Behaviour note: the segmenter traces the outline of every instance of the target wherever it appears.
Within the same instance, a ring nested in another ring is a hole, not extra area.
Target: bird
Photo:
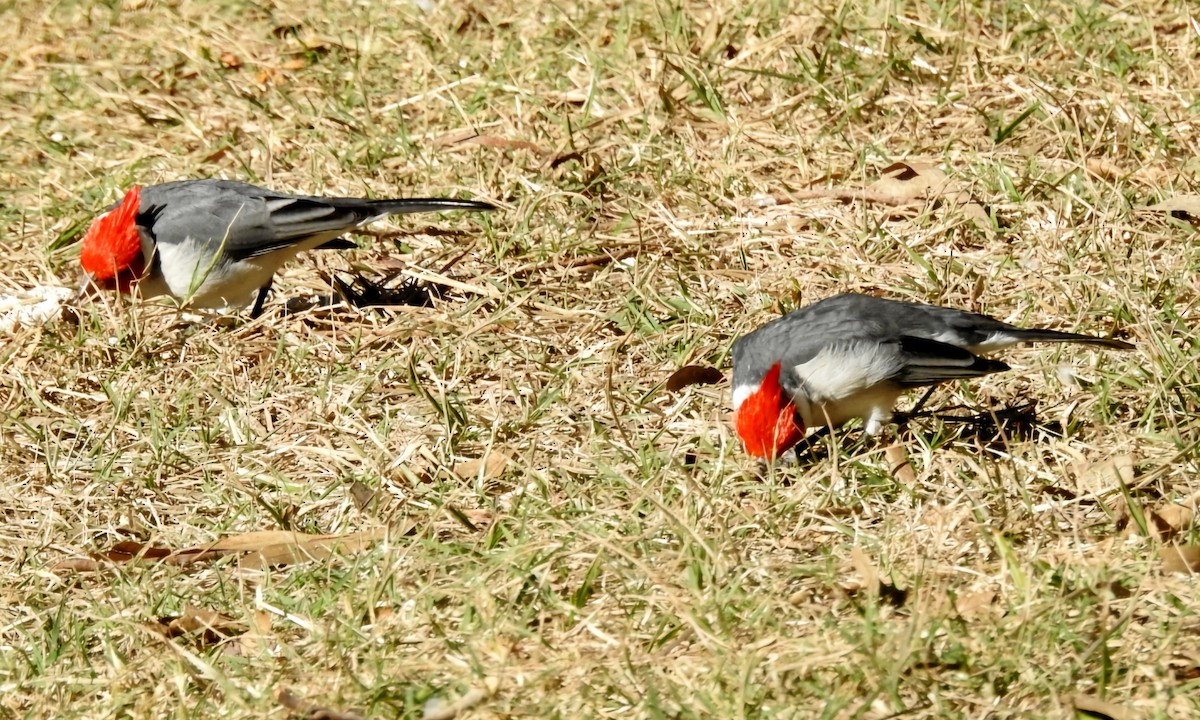
[[[80,261],[85,275],[81,295],[92,289],[113,290],[146,298],[167,295],[191,307],[212,308],[246,305],[254,297],[251,319],[260,316],[276,270],[300,253],[312,249],[347,249],[357,247],[340,235],[386,215],[457,210],[490,211],[496,206],[480,201],[443,198],[375,199],[307,196],[278,192],[243,182],[219,179],[198,179],[131,187],[120,202],[93,220],[81,241]]]
[[[949,381],[977,377],[1010,369],[1006,363],[985,356],[1023,342],[1078,343],[1119,350],[1133,350],[1133,344],[1120,340],[1045,329],[1024,329],[981,314],[946,307],[849,293],[827,298],[784,315],[735,340],[732,350],[732,396],[734,426],[749,455],[772,461],[801,441],[808,428],[836,427],[858,417],[865,421],[865,433],[876,436],[892,420],[895,403],[906,391]]]

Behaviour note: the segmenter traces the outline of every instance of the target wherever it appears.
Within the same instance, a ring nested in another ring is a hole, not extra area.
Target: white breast
[[[890,380],[900,369],[901,359],[893,346],[869,342],[853,342],[828,346],[812,359],[792,368],[800,383],[793,396],[797,411],[807,427],[838,426],[854,418],[862,418],[868,420],[868,431],[878,432],[880,425],[890,420],[894,403],[904,391]]]
[[[167,294],[198,308],[216,308],[249,304],[259,289],[266,285],[280,266],[296,257],[299,253],[328,241],[329,237],[319,237],[263,255],[237,261],[221,260],[206,243],[199,243],[190,240],[181,244],[158,244],[154,250],[159,253],[158,276],[148,276],[139,282],[139,289],[145,297]]]

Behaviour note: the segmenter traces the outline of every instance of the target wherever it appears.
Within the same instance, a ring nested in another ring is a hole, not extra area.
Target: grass
[[[1193,579],[1164,572],[1158,548],[1199,539],[1191,520],[1154,524],[1176,506],[1196,507],[1200,344],[1194,329],[1200,249],[1190,224],[1139,208],[1194,190],[1197,33],[1189,16],[1152,3],[974,1],[956,4],[628,3],[355,4],[199,2],[17,3],[0,26],[0,223],[6,238],[0,292],[76,282],[77,239],[91,217],[131,184],[215,175],[321,194],[474,196],[500,203],[501,213],[399,219],[400,241],[366,239],[355,253],[310,254],[286,269],[260,322],[196,323],[167,306],[110,299],[84,308],[79,322],[16,328],[0,350],[0,717],[304,717],[315,706],[379,717],[431,718],[474,689],[481,692],[459,717],[823,717],[827,718],[1068,717],[1100,700],[1111,717],[1189,718],[1199,712],[1200,641]],[[746,457],[728,425],[728,384],[665,392],[665,379],[686,363],[728,368],[730,341],[788,309],[847,289],[977,309],[1010,321],[1126,337],[1139,347],[1130,354],[1047,348],[1011,353],[1017,371],[938,391],[935,405],[999,408],[1037,402],[1032,428],[993,435],[926,418],[882,443],[839,432],[833,449],[796,466],[761,469]],[[369,550],[265,570],[237,557],[189,565],[132,561],[78,574],[57,565],[130,541],[177,549],[259,529],[344,534],[392,528]],[[321,274],[379,267],[389,257],[458,283],[435,307],[283,314],[284,299],[328,288]],[[987,223],[949,200],[898,207],[836,194],[868,187],[895,161],[939,165],[984,210]],[[163,633],[162,624],[198,609],[220,613],[219,632]],[[461,465],[492,454],[508,458],[488,471]]]

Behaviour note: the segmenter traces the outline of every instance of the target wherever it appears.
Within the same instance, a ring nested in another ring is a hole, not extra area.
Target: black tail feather
[[[1050,342],[1083,344],[1099,346],[1117,350],[1132,350],[1135,346],[1130,343],[1112,338],[1106,338],[1066,332],[1042,329],[1022,329],[1014,335],[1022,342]]]

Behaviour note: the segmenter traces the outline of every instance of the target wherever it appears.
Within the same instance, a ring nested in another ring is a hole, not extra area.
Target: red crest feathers
[[[799,442],[804,435],[804,428],[796,419],[794,406],[785,396],[779,381],[782,363],[776,363],[768,370],[757,389],[741,403],[735,414],[736,429],[750,455],[772,460]]]
[[[93,221],[82,242],[80,261],[83,268],[98,284],[121,284],[118,279],[123,279],[126,285],[142,274],[144,261],[142,255],[141,239],[136,224],[136,219],[140,204],[140,186],[134,186],[127,193],[118,207]]]

